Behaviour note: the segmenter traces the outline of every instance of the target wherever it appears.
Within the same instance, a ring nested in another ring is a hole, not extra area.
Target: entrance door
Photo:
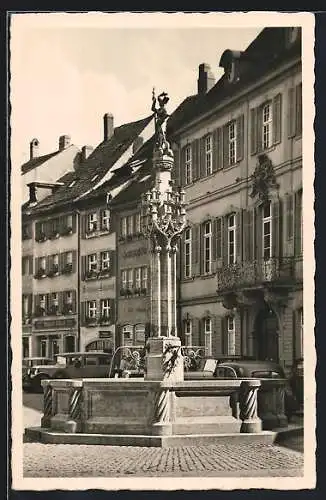
[[[269,360],[278,362],[279,358],[278,335],[279,328],[277,316],[273,310],[266,306],[265,308],[258,313],[255,326],[256,348],[257,355],[259,360]]]

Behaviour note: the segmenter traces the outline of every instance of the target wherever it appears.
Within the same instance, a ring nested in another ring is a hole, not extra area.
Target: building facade
[[[176,178],[186,191],[188,225],[184,233],[181,247],[180,286],[180,325],[184,343],[204,346],[208,355],[243,355],[279,361],[288,371],[294,360],[303,357],[302,250],[302,117],[301,34],[298,28],[266,28],[243,53],[227,50],[223,53],[220,63],[226,73],[213,87],[209,68],[203,64],[198,82],[198,94],[185,100],[171,117],[168,130],[176,149]],[[206,75],[207,83],[203,84],[203,67]]]

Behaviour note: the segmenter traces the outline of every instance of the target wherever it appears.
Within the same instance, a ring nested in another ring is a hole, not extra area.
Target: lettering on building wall
[[[148,253],[148,251],[146,247],[142,247],[134,250],[130,250],[123,253],[123,258],[125,259],[139,257]]]

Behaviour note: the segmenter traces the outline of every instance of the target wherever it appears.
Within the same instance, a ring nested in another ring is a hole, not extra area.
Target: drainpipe
[[[80,307],[80,288],[81,284],[80,271],[81,266],[80,265],[80,259],[81,261],[80,253],[80,249],[81,229],[80,231],[81,223],[80,225],[81,216],[80,211],[76,209],[77,225],[77,257],[76,261],[77,267],[77,285],[76,302],[76,306],[78,303],[77,312],[77,343],[76,350],[80,352],[80,339],[81,335],[80,328],[80,318],[81,314]]]

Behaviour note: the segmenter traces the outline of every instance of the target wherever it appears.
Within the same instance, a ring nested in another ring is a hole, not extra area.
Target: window
[[[131,325],[125,325],[122,330],[122,338],[123,336],[122,343],[124,345],[132,345],[133,343],[133,326]]]
[[[73,222],[73,216],[70,214],[71,215],[67,215],[66,218],[66,223],[67,227],[72,228]]]
[[[142,270],[142,288],[143,290],[147,290],[148,284],[148,272],[147,267],[143,267]]]
[[[228,264],[234,264],[236,261],[236,219],[235,214],[231,214],[228,218]]]
[[[262,211],[263,218],[262,219],[262,234],[263,242],[262,240],[263,250],[263,256],[264,260],[269,260],[272,256],[272,226],[271,207],[271,203],[269,202],[263,206]]]
[[[53,264],[54,268],[58,268],[59,262],[59,256],[58,254],[54,254],[53,257]]]
[[[185,184],[190,184],[192,181],[192,154],[191,145],[188,145],[185,150]]]
[[[27,224],[23,224],[22,227],[22,238],[23,240],[30,239],[31,237],[31,229],[29,225]]]
[[[65,300],[66,304],[72,304],[73,298],[73,296],[72,291],[66,291],[65,294]]]
[[[109,251],[106,251],[101,253],[101,270],[109,270],[110,268],[110,255]]]
[[[110,215],[109,210],[102,210],[101,213],[101,229],[104,230],[109,230],[110,226]]]
[[[145,341],[145,325],[141,324],[139,324],[135,326],[135,342],[141,344],[143,344]]]
[[[22,342],[23,354],[23,358],[28,358],[29,356],[29,338],[27,337],[23,337]]]
[[[102,299],[101,302],[101,316],[108,319],[110,316],[110,303],[109,299]]]
[[[39,303],[40,311],[41,313],[45,313],[46,309],[46,295],[44,294],[40,294],[39,297]]]
[[[22,260],[22,274],[25,275],[29,275],[30,273],[29,264],[30,260],[29,257],[23,257]]]
[[[133,234],[133,216],[131,215],[130,214],[127,218],[127,235],[129,236]]]
[[[212,172],[212,137],[213,136],[209,135],[205,138],[205,164],[206,174],[207,176],[211,174]]]
[[[40,357],[46,357],[47,355],[47,341],[43,339],[42,338],[39,342],[39,353]]]
[[[135,271],[135,287],[136,289],[140,289],[141,287],[141,268],[136,268]]]
[[[96,306],[96,301],[94,300],[87,302],[87,314],[88,318],[92,319],[96,318],[97,307]]]
[[[211,222],[209,221],[204,224],[204,273],[208,275],[211,271],[212,241],[212,231]]]
[[[212,323],[211,318],[205,318],[204,321],[204,329],[205,341],[206,355],[209,356],[212,354]]]
[[[229,134],[228,141],[228,148],[229,166],[234,165],[236,162],[236,157],[237,153],[236,148],[236,143],[237,139],[236,134],[236,124],[235,122],[231,122],[228,127],[228,136]]]
[[[27,295],[23,295],[23,316],[25,317],[29,316],[29,297]]]
[[[66,263],[70,265],[72,265],[73,256],[72,251],[68,251],[67,253],[66,251]]]
[[[127,271],[125,270],[124,269],[121,273],[121,283],[122,289],[126,289],[127,287]]]
[[[58,299],[58,294],[59,293],[55,292],[51,294],[51,309],[52,313],[57,313],[58,311],[58,304],[59,306]]]
[[[124,238],[127,234],[127,219],[126,217],[122,217],[121,220],[121,234]]]
[[[185,230],[184,243],[184,274],[185,278],[189,278],[191,275],[191,243],[192,245],[191,238],[191,230],[192,229],[188,228]]]
[[[272,144],[272,107],[271,103],[268,103],[263,106],[262,115],[262,139],[263,149],[268,149]]]
[[[141,232],[141,220],[140,213],[137,213],[135,216],[135,232],[136,234],[140,234]]]
[[[230,317],[227,318],[227,342],[228,350],[227,354],[230,355],[235,355],[235,323],[234,318],[230,316]]]
[[[192,323],[189,319],[185,321],[184,325],[185,343],[186,346],[191,346],[192,344]]]
[[[87,219],[88,225],[87,225],[89,233],[90,232],[97,230],[97,213],[95,212],[88,214],[88,218]]]
[[[39,269],[43,271],[47,270],[46,269],[46,257],[41,257],[39,263]]]
[[[92,255],[88,255],[88,271],[96,271],[97,269],[97,254],[90,254]]]
[[[130,291],[133,287],[133,269],[129,269],[127,273],[128,278],[127,279],[127,287]]]

